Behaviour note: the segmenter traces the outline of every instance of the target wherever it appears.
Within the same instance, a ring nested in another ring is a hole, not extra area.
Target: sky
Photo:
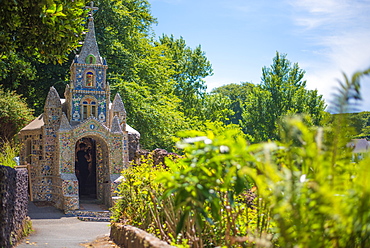
[[[148,0],[151,5],[151,13],[157,20],[158,24],[153,26],[157,37],[163,34],[172,35],[176,38],[183,37],[189,47],[194,48],[200,44],[212,66],[214,75],[205,78],[208,90],[227,84],[245,82],[260,83],[262,72],[262,67],[271,65],[276,52],[287,54],[287,59],[293,63],[297,63],[306,73],[304,78],[307,82],[307,89],[316,90],[323,95],[325,100],[329,103],[338,86],[338,80],[344,81],[343,72],[350,76],[357,71],[370,68],[370,0]],[[357,111],[370,111],[370,76],[364,78],[361,82],[363,100]]]

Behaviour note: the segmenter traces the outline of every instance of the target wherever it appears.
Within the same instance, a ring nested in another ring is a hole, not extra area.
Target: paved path
[[[66,217],[62,211],[50,206],[36,206],[31,202],[29,205],[29,215],[32,221],[34,231],[17,246],[19,248],[42,247],[63,248],[82,248],[81,244],[94,241],[97,237],[109,234],[110,228],[108,222],[91,222],[81,221],[74,217]]]

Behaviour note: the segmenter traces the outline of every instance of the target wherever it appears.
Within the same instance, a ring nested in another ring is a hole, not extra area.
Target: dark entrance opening
[[[97,187],[96,164],[96,141],[91,138],[86,137],[77,141],[75,149],[76,153],[75,169],[76,175],[78,179],[79,185],[79,198],[88,198],[97,199]]]

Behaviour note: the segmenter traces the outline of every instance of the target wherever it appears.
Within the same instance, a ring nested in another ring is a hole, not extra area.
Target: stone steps
[[[65,214],[66,216],[71,217],[76,217],[80,220],[83,221],[87,221],[106,222],[110,222],[110,219],[111,215],[110,211],[104,211],[106,210],[101,211],[97,211],[81,210],[73,210],[71,211],[66,211]]]
[[[106,218],[108,217],[90,217],[82,216],[78,216],[77,218],[82,221],[87,221],[102,222],[110,222],[111,218],[110,220],[110,217]]]

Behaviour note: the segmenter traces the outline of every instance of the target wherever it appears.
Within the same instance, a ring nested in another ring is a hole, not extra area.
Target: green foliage
[[[159,39],[159,44],[166,47],[164,50],[164,55],[172,60],[171,68],[174,72],[172,78],[175,83],[174,93],[182,100],[181,105],[181,109],[187,117],[191,117],[199,115],[199,110],[198,106],[202,104],[202,100],[206,92],[206,86],[203,78],[213,75],[211,64],[206,57],[204,52],[201,49],[200,45],[193,49],[187,46],[185,41],[181,36],[179,39],[175,39],[173,35],[170,36],[164,35]]]
[[[29,236],[34,230],[33,231],[32,223],[31,219],[28,217],[26,217],[23,222],[22,229],[21,237],[19,237],[19,239]]]
[[[346,119],[348,119],[348,125],[352,128],[353,132],[351,137],[357,139],[370,139],[370,112],[366,111],[358,113],[345,113]]]
[[[187,119],[191,124],[192,129],[202,130],[202,126],[206,123],[211,122],[218,122],[227,123],[229,119],[228,116],[233,115],[233,111],[230,107],[232,103],[230,99],[226,97],[221,94],[210,93],[206,93],[203,97],[198,99],[198,105],[190,111],[194,111],[193,115],[187,116]]]
[[[176,132],[186,128],[188,124],[185,121],[183,114],[178,109],[178,100],[175,96],[158,91],[156,94],[152,94],[149,88],[134,82],[119,81],[117,78],[115,88],[119,91],[124,100],[126,111],[128,112],[127,119],[128,123],[137,129],[141,133],[140,142],[145,148],[154,149],[159,147],[164,149],[171,150],[173,149],[173,139],[175,136]]]
[[[177,182],[182,171],[191,171],[193,167],[186,162],[189,158],[181,159],[177,162],[167,159],[166,164],[170,167],[154,166],[150,158],[139,165],[122,171],[122,182],[119,188],[119,194],[121,198],[114,208],[114,220],[139,227],[158,236],[162,239],[180,246],[187,244],[193,247],[213,247],[218,244],[226,244],[234,241],[231,237],[225,242],[225,235],[236,234],[241,235],[247,233],[249,229],[258,225],[257,216],[259,212],[255,209],[248,208],[245,197],[241,194],[230,202],[230,198],[227,193],[228,186],[223,186],[221,182],[227,182],[230,188],[235,186],[232,178],[224,179],[225,171],[215,175],[208,184],[206,174],[197,185],[192,179],[196,178],[196,174],[191,174],[181,177],[181,181]],[[199,199],[194,203],[201,207],[203,201],[204,206],[219,207],[212,210],[217,218],[216,223],[206,222],[211,219],[204,216],[204,212],[201,213],[191,208],[192,202],[195,198]],[[183,191],[197,190],[198,194],[188,194],[182,195],[186,200],[185,204],[178,198],[181,193],[171,194],[165,186],[174,183],[184,185]],[[219,196],[218,204],[212,205],[205,199],[199,200],[204,195],[210,195]],[[218,179],[218,186],[213,193],[206,192],[208,186]],[[228,133],[235,138],[243,135],[243,133],[234,129],[229,129]],[[249,202],[253,203],[253,196]],[[202,183],[206,188],[201,188]],[[240,141],[245,143],[245,139]]]
[[[12,52],[8,54],[7,58],[0,60],[0,68],[2,72],[0,78],[2,85],[8,89],[14,90],[20,86],[22,80],[30,80],[34,79],[35,70],[31,63],[26,61],[18,54]]]
[[[366,126],[367,126],[370,115],[370,112],[360,112],[362,113],[357,113],[349,114],[348,118],[350,122],[350,125],[353,127],[356,134],[361,134],[361,133]]]
[[[19,146],[17,146],[14,142],[6,141],[2,141],[0,144],[0,165],[8,166],[9,167],[13,168],[17,166],[16,161],[13,159],[18,156],[19,152]]]
[[[70,1],[54,0],[43,0],[35,2],[27,0],[18,0],[16,1],[3,1],[0,11],[0,61],[6,59],[14,53],[21,54],[28,57],[35,57],[39,60],[45,62],[57,61],[61,63],[71,51],[78,47],[78,42],[84,29],[81,25],[84,21],[84,16],[86,12],[83,9],[85,1],[81,0]]]
[[[182,210],[181,216],[177,223],[177,233],[181,232],[189,221],[196,224],[197,235],[199,240],[196,247],[225,245],[230,246],[237,242],[238,238],[245,236],[251,230],[261,227],[257,219],[259,213],[248,208],[244,201],[240,201],[242,194],[252,187],[249,178],[237,172],[243,164],[251,164],[252,159],[247,151],[242,157],[238,155],[248,150],[248,145],[242,132],[238,129],[230,128],[220,132],[216,130],[217,136],[214,131],[200,132],[184,132],[182,136],[187,137],[178,146],[184,149],[185,159],[175,162],[168,161],[167,165],[171,168],[169,173],[163,174],[161,181],[165,186],[166,190],[164,194],[165,197],[174,197],[174,208]]]
[[[289,119],[284,123],[286,132],[282,143],[267,143],[261,147],[261,154],[256,165],[259,173],[253,174],[249,168],[244,167],[240,172],[250,176],[258,188],[258,194],[269,204],[273,223],[275,227],[272,231],[276,238],[276,242],[282,247],[365,247],[369,245],[367,238],[369,234],[368,223],[370,215],[370,211],[366,209],[357,210],[357,205],[368,204],[367,195],[370,189],[369,185],[363,181],[368,169],[364,167],[367,161],[356,164],[350,162],[349,155],[342,147],[336,146],[330,136],[326,136],[322,129],[312,130],[305,125],[300,119]],[[339,129],[334,135],[340,135]],[[297,142],[292,145],[292,140]]]
[[[33,119],[32,112],[27,106],[25,102],[21,97],[21,96],[11,91],[5,91],[0,87],[0,127],[1,125],[0,134],[0,140],[11,140],[17,132]]]
[[[155,199],[170,201],[163,205],[169,209],[157,208],[167,213],[171,210],[177,213],[170,227],[178,226],[176,232],[189,239],[189,224],[193,223],[197,242],[190,243],[194,247],[202,247],[224,245],[231,247],[247,246],[266,247],[276,246],[283,247],[366,247],[370,244],[368,238],[370,234],[370,212],[368,208],[370,192],[370,185],[367,179],[369,157],[357,164],[350,162],[348,150],[336,145],[337,141],[322,128],[315,129],[309,128],[300,118],[290,118],[283,122],[284,135],[279,143],[273,142],[249,145],[237,130],[198,132],[186,133],[187,138],[179,145],[186,150],[185,158],[179,161],[166,161],[169,167],[168,171],[161,171],[156,177],[160,176],[161,188],[158,194],[164,196]],[[241,200],[244,191],[253,185],[257,186],[259,199],[256,203],[258,209],[250,210]],[[143,178],[153,183],[154,178],[139,171],[131,182],[137,185],[135,197],[142,195],[145,190]],[[152,198],[148,197],[139,204],[132,206],[132,211],[148,206]],[[127,208],[131,208],[130,204],[134,201],[123,193]],[[333,129],[334,135],[340,135],[343,129]],[[143,218],[135,221],[140,222],[150,219],[145,214]],[[122,189],[129,191],[129,185],[123,185]],[[127,213],[128,217],[137,216]],[[149,189],[158,189],[152,185]]]
[[[167,170],[156,175],[155,185],[160,185],[159,201],[167,201],[163,208],[159,207],[161,211],[174,213],[171,224],[171,237],[179,235],[193,247],[213,247],[217,246],[238,247],[368,247],[370,243],[370,184],[368,180],[370,156],[359,162],[351,162],[351,152],[345,146],[350,139],[347,122],[348,115],[334,115],[330,126],[313,128],[311,123],[303,118],[289,116],[280,121],[280,141],[261,143],[252,145],[248,144],[240,130],[232,128],[219,128],[210,126],[204,132],[192,131],[180,133],[183,140],[178,146],[184,150],[184,158],[177,161],[166,160]],[[349,94],[349,89],[345,89],[336,96],[344,104],[348,104],[354,99],[359,99],[359,94]],[[258,196],[254,203],[256,210],[251,209],[246,204],[245,191],[255,188]],[[350,88],[358,82],[351,80],[343,87]],[[140,196],[145,191],[145,187],[136,189]],[[151,197],[149,201],[136,206],[150,206]],[[129,209],[130,200],[125,201]],[[122,189],[130,189],[126,184]],[[172,233],[176,225],[176,234]],[[136,185],[147,185],[140,182]],[[149,178],[142,173],[144,179]],[[141,176],[137,180],[143,180]]]
[[[212,93],[220,94],[229,98],[231,102],[231,108],[234,112],[235,113],[227,117],[230,119],[225,123],[227,124],[231,123],[235,124],[239,124],[239,123],[242,118],[242,111],[243,111],[242,107],[243,103],[247,100],[249,94],[255,86],[254,84],[248,83],[242,83],[240,84],[230,84],[219,87],[212,90]]]
[[[303,79],[304,75],[304,71],[300,69],[297,63],[291,65],[290,61],[286,59],[286,55],[277,53],[270,68],[266,67],[262,68],[262,80],[261,84],[252,89],[243,106],[242,122],[241,122],[244,132],[254,137],[256,141],[276,140],[279,136],[278,123],[284,116],[299,114],[304,114],[310,116],[309,120],[312,125],[319,125],[323,118],[325,106],[322,96],[318,94],[317,90],[305,90],[306,83]]]
[[[113,220],[117,222],[119,221],[131,225],[138,227],[152,233],[169,242],[176,238],[175,233],[175,225],[178,215],[178,211],[173,208],[173,201],[171,198],[163,199],[162,196],[164,189],[162,185],[156,180],[160,174],[164,173],[165,169],[162,165],[154,166],[151,157],[147,160],[142,160],[140,166],[134,166],[127,169],[122,172],[122,182],[119,187],[119,194],[121,198],[117,204],[113,207]]]
[[[370,69],[363,71],[359,71],[353,74],[351,78],[350,78],[345,74],[343,72],[344,82],[338,80],[339,86],[337,89],[337,93],[334,94],[334,98],[331,104],[332,104],[331,108],[332,112],[337,113],[345,113],[349,112],[356,102],[357,101],[362,99],[360,88],[360,79],[365,76],[370,74]],[[351,101],[350,103],[349,105],[349,101]]]

